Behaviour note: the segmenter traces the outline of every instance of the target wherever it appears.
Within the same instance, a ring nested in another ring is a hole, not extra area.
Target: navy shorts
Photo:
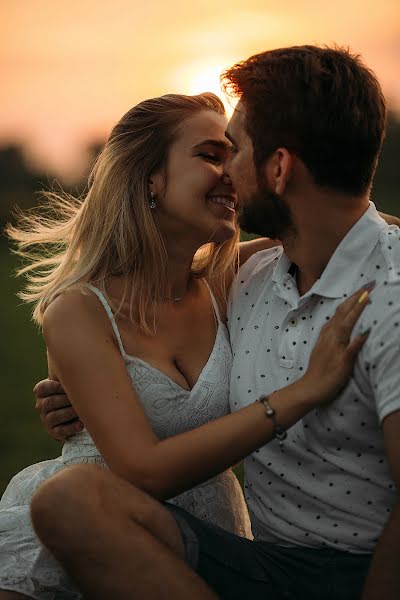
[[[208,584],[222,600],[359,600],[372,556],[371,554],[353,554],[328,548],[286,547],[260,541],[252,541],[235,535],[195,517],[186,511],[166,502],[165,505],[174,517],[181,531],[186,551],[186,561]]]

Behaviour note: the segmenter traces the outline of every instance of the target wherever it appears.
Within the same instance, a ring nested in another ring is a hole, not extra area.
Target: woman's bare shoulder
[[[107,322],[105,318],[105,312],[98,299],[93,293],[83,288],[74,288],[67,289],[55,297],[45,309],[43,317],[43,330],[45,337],[48,332],[53,331],[63,332],[72,328],[84,326],[85,328],[93,326],[102,327]]]

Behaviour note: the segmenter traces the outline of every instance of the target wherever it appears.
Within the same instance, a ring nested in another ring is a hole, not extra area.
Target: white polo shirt
[[[256,253],[240,270],[231,294],[228,321],[234,357],[231,384],[230,404],[232,412],[251,403],[262,394],[268,394],[296,380],[306,371],[310,354],[320,330],[343,299],[371,280],[378,282],[371,295],[372,303],[367,306],[354,330],[354,334],[371,327],[369,338],[360,353],[351,380],[333,403],[312,411],[290,429],[282,447],[274,440],[245,459],[245,494],[249,507],[255,539],[286,545],[317,547],[326,546],[357,553],[372,552],[396,499],[396,491],[385,456],[381,424],[384,417],[400,408],[400,229],[381,220],[373,203],[340,243],[320,278],[304,296],[299,297],[295,281],[289,271],[291,263],[280,247]]]

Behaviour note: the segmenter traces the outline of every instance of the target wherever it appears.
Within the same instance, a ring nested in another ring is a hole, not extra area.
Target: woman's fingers
[[[339,306],[329,324],[334,330],[339,342],[346,344],[349,342],[353,329],[361,314],[368,303],[369,299],[369,294],[376,282],[372,282],[359,290]]]
[[[366,341],[368,337],[369,333],[370,330],[368,329],[360,335],[357,335],[351,342],[348,346],[347,348],[347,352],[349,355],[351,360],[355,360],[359,352]]]

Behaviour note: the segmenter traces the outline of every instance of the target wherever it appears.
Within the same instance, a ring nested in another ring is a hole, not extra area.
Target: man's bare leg
[[[184,548],[179,528],[168,510],[150,496],[109,472],[93,465],[76,465],[62,470],[42,485],[33,498],[31,506],[32,518],[38,536],[56,557],[75,581],[86,598],[122,600],[133,599],[159,600],[168,599],[216,600],[216,596],[196,574],[183,562]]]

